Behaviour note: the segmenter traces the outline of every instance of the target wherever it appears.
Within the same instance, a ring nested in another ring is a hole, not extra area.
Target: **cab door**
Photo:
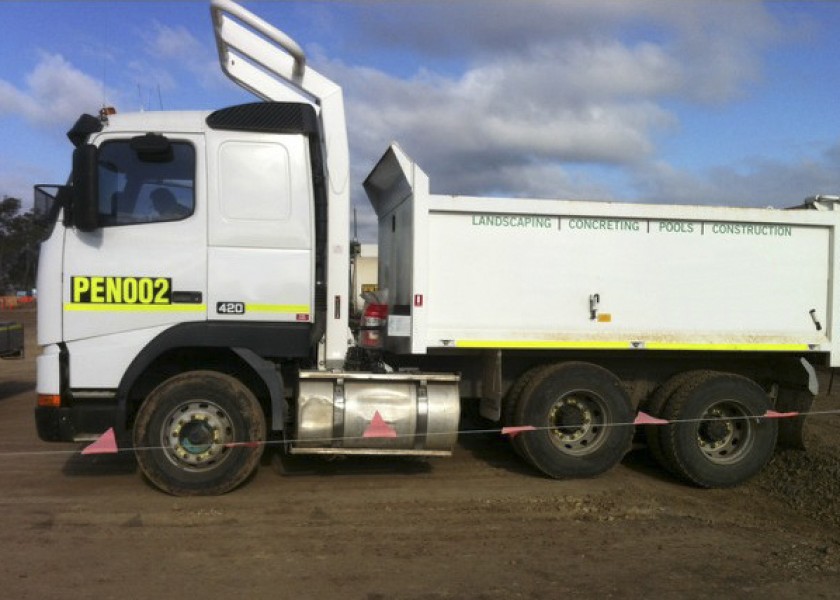
[[[308,139],[300,134],[275,134],[233,131],[208,131],[208,157],[212,164],[209,170],[208,315],[211,320],[293,325],[294,329],[306,328],[313,322],[314,306],[313,196]]]
[[[164,141],[165,152],[144,153],[134,138],[104,138],[98,148],[99,226],[92,232],[68,229],[64,257],[63,318],[64,340],[70,342],[77,340],[77,368],[73,370],[74,387],[85,385],[86,373],[91,379],[102,381],[92,372],[117,359],[121,352],[132,358],[145,342],[167,326],[183,322],[206,320],[206,211],[203,178],[197,175],[204,172],[204,141],[201,135],[178,135]],[[101,337],[120,333],[119,337],[107,343]]]

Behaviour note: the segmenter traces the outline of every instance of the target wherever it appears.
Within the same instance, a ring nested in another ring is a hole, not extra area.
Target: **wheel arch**
[[[234,376],[249,388],[258,399],[270,423],[271,431],[283,430],[288,412],[283,379],[273,363],[262,357],[266,347],[261,335],[253,339],[243,333],[242,328],[209,328],[207,323],[177,325],[157,336],[140,351],[123,374],[117,389],[117,415],[115,431],[121,442],[130,440],[134,417],[146,396],[159,384],[173,376],[191,370],[214,370]],[[277,345],[275,349],[291,359],[308,354],[308,329],[304,336],[298,335]],[[268,328],[278,335],[276,328]]]

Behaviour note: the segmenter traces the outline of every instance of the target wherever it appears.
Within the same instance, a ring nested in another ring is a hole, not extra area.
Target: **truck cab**
[[[70,135],[79,141],[74,160],[72,205],[65,207],[63,218],[43,247],[42,263],[39,343],[47,348],[38,366],[42,384],[65,381],[58,393],[74,397],[74,419],[60,418],[70,408],[40,407],[38,423],[62,439],[87,439],[101,432],[101,421],[118,408],[117,396],[131,386],[126,374],[141,369],[142,354],[164,356],[168,350],[181,347],[185,338],[204,348],[238,348],[279,359],[314,358],[312,338],[315,317],[316,238],[316,194],[323,194],[323,172],[315,111],[310,105],[298,103],[257,103],[206,113],[145,113],[82,118],[91,130],[83,136],[78,125]],[[73,431],[62,431],[62,423],[73,423]]]

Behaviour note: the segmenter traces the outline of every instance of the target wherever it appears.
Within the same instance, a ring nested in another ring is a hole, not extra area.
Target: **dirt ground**
[[[143,482],[130,454],[82,457],[77,444],[47,444],[38,440],[34,427],[35,373],[34,311],[0,313],[0,320],[24,321],[28,343],[25,360],[0,362],[0,533],[0,596],[13,599],[90,598],[332,598],[374,600],[396,599],[637,598],[839,598],[840,584],[840,416],[812,417],[809,427],[809,452],[781,452],[757,479],[733,490],[699,490],[670,479],[655,465],[644,448],[634,449],[616,469],[594,480],[549,481],[521,463],[497,434],[463,434],[453,458],[427,461],[380,459],[283,463],[270,449],[257,475],[245,487],[222,497],[184,499],[166,496]],[[813,410],[840,409],[840,395],[819,398]]]

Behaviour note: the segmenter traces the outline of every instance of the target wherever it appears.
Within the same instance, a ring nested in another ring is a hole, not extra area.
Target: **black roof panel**
[[[213,129],[272,133],[312,135],[318,133],[318,122],[314,108],[310,105],[305,103],[271,102],[258,102],[233,106],[215,111],[208,116],[206,120],[208,126]]]

